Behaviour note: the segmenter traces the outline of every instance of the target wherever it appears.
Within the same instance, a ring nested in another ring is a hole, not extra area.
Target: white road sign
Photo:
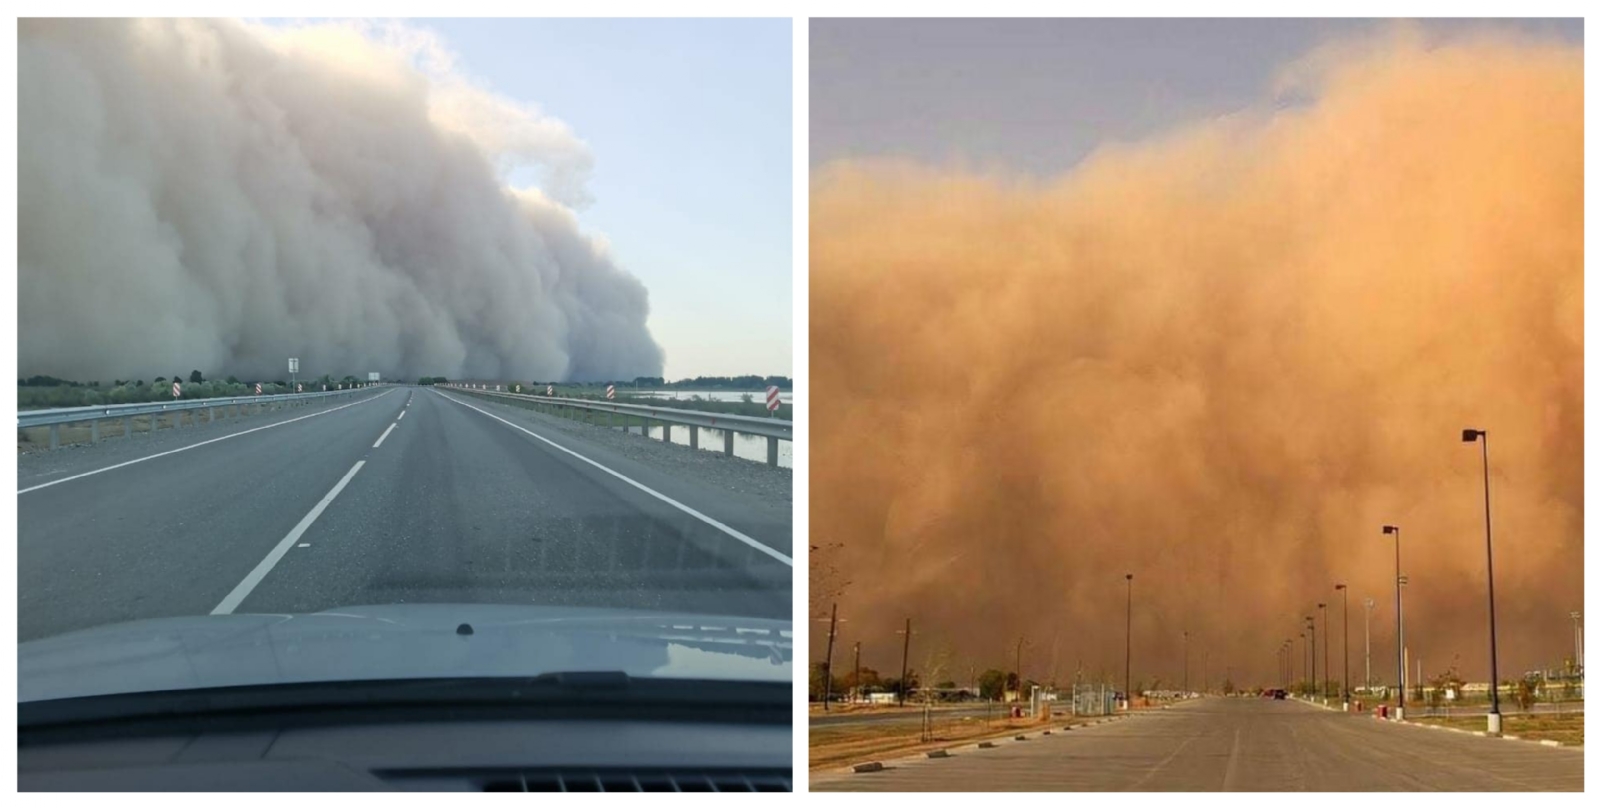
[[[299,368],[299,362],[298,358],[288,358],[288,369],[290,373],[297,373]]]

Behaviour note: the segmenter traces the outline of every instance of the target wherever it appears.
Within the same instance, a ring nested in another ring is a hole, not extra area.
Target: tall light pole
[[[1323,647],[1323,674],[1320,691],[1324,705],[1327,701],[1330,658],[1328,653],[1329,635],[1327,618],[1326,603],[1320,602],[1316,606],[1321,611],[1324,638]]]
[[[1189,692],[1188,664],[1189,632],[1186,630],[1183,631],[1183,691],[1186,697]]]
[[[1403,608],[1401,592],[1400,539],[1400,526],[1384,525],[1382,530],[1385,535],[1394,535],[1396,564],[1395,579],[1397,637],[1397,684],[1399,691],[1395,720],[1404,720],[1404,705],[1405,701],[1404,682],[1404,651]]]
[[[1306,630],[1302,626],[1301,633],[1301,663],[1305,670],[1310,670],[1310,647],[1306,642]],[[1304,686],[1301,690],[1301,694],[1305,694],[1310,690],[1310,686]]]
[[[1483,460],[1488,596],[1490,643],[1490,686],[1491,702],[1487,725],[1488,735],[1501,735],[1501,718],[1499,707],[1496,628],[1495,622],[1494,585],[1489,489],[1489,473],[1487,459],[1487,431],[1468,428],[1462,430],[1462,440],[1466,443],[1478,442],[1481,438]]]
[[[899,683],[899,696],[898,700],[899,706],[904,706],[906,694],[908,689],[906,680],[908,673],[909,644],[911,636],[911,620],[908,616],[905,621],[901,677]]]
[[[1309,638],[1308,648],[1310,652],[1309,681],[1309,687],[1314,691],[1317,686],[1316,663],[1316,643],[1315,638],[1316,630],[1314,617],[1307,615],[1305,620]]]
[[[1369,597],[1364,599],[1365,613],[1364,635],[1365,655],[1365,666],[1364,687],[1369,693],[1372,685],[1370,643],[1370,620],[1375,601]]]
[[[1569,615],[1573,622],[1575,647],[1574,656],[1574,668],[1580,672],[1583,668],[1582,629],[1580,624],[1581,614],[1579,611],[1572,611]]]
[[[1127,582],[1127,601],[1125,663],[1125,709],[1131,710],[1131,584],[1133,573],[1127,573],[1125,577]]]
[[[1348,592],[1346,584],[1339,583],[1335,585],[1335,590],[1340,592],[1342,596],[1342,614],[1343,632],[1342,645],[1344,668],[1341,681],[1341,693],[1344,712],[1348,711],[1350,706],[1350,690],[1348,682]]]

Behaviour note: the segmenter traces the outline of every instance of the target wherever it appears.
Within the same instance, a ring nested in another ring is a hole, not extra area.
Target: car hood
[[[151,619],[91,628],[18,645],[19,702],[120,693],[301,682],[448,677],[511,677],[575,671],[620,671],[640,677],[790,682],[792,678],[792,630],[788,621],[642,611],[472,604],[407,604],[349,607],[309,614],[249,614]]]

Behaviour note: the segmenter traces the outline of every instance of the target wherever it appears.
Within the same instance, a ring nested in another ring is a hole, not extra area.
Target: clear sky
[[[457,67],[495,93],[534,106],[565,123],[593,150],[594,170],[587,188],[594,202],[577,212],[587,231],[605,236],[620,264],[643,280],[650,293],[652,333],[665,349],[668,379],[705,375],[792,374],[792,70],[791,23],[787,20],[496,20],[408,20],[407,26],[433,31],[458,58]]]
[[[1268,97],[1279,71],[1328,40],[1376,32],[1389,21],[1357,20],[1154,19],[1143,20],[816,20],[810,28],[810,158],[814,166],[837,158],[893,156],[942,165],[959,164],[1042,175],[1064,172],[1105,141],[1132,141],[1187,121],[1236,111]],[[1427,34],[1445,34],[1487,25],[1582,42],[1582,20],[1427,20],[1416,23]]]

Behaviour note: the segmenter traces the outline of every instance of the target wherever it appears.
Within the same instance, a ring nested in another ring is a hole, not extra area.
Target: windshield
[[[786,683],[792,679],[792,400],[790,334],[791,34],[788,20],[444,20],[407,23],[36,19],[19,24],[18,612],[20,701],[308,682],[536,676],[566,672],[620,672],[635,678]]]

